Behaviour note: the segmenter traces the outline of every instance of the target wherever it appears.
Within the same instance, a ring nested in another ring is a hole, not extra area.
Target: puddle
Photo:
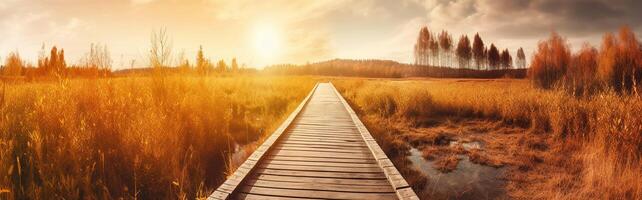
[[[423,158],[421,151],[413,147],[410,151],[411,155],[408,157],[416,168],[422,171],[428,178],[425,191],[431,199],[495,199],[503,197],[504,193],[504,181],[497,178],[501,175],[502,169],[476,164],[469,161],[468,156],[460,155],[461,159],[455,171],[447,173],[443,173],[433,168],[433,161],[428,161]],[[474,144],[469,144],[467,148],[482,148],[482,143],[477,143],[478,147]],[[466,143],[462,144],[466,149]]]
[[[485,146],[484,145],[482,142],[478,141],[467,142],[451,141],[449,144],[450,147],[453,147],[459,145],[460,143],[465,150],[477,149],[481,149]]]

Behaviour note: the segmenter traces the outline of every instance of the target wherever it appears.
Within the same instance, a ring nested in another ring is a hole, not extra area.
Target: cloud
[[[338,0],[334,1],[278,0],[263,1],[255,0],[120,0],[110,1],[88,0],[61,0],[49,1],[27,0],[0,0],[0,56],[19,47],[25,57],[34,58],[43,42],[63,46],[71,60],[85,52],[90,42],[107,43],[116,57],[124,54],[126,59],[144,59],[150,31],[165,26],[173,38],[177,49],[185,48],[190,58],[201,44],[215,59],[237,57],[240,61],[254,66],[263,64],[252,51],[252,28],[258,23],[265,23],[279,29],[284,40],[283,49],[275,61],[300,63],[337,57],[350,58],[380,58],[404,61],[412,60],[412,47],[418,31],[422,25],[428,25],[434,32],[446,29],[456,37],[462,34],[471,35],[478,31],[486,43],[494,43],[502,48],[516,49],[521,46],[527,51],[536,46],[537,41],[546,37],[551,30],[555,30],[568,37],[573,46],[586,40],[596,45],[604,32],[613,31],[622,24],[628,24],[641,36],[642,26],[642,1],[636,0],[420,0]]]
[[[547,37],[551,31],[556,31],[567,38],[572,47],[578,47],[585,42],[589,42],[597,46],[603,33],[616,31],[621,25],[628,25],[640,35],[642,31],[642,1],[634,0],[566,0],[562,1],[556,0],[406,0],[424,7],[426,23],[434,32],[444,29],[456,36],[462,34],[471,35],[478,32],[487,44],[493,43],[501,48],[508,48],[512,51],[523,46],[527,54],[533,52],[538,41]]]
[[[441,27],[452,25],[463,29],[467,27],[476,31],[486,32],[495,35],[525,37],[541,36],[554,29],[572,36],[584,36],[601,32],[609,31],[626,24],[635,27],[642,27],[642,1],[628,0],[567,0],[563,1],[553,0],[480,0],[476,1],[470,0],[426,0],[423,4],[427,10],[430,24]]]
[[[323,1],[284,0],[263,1],[245,0],[237,0],[233,1],[223,0],[210,0],[210,3],[213,7],[218,19],[223,20],[253,19],[260,16],[274,18],[277,20],[284,20],[290,22],[304,21],[325,16],[327,13],[335,11],[347,4],[351,0]]]
[[[131,3],[135,5],[144,4],[150,3],[154,1],[155,0],[131,0]]]

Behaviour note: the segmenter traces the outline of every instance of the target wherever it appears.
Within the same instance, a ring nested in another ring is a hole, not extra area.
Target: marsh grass
[[[642,199],[642,183],[638,180],[642,175],[642,105],[642,99],[636,94],[622,94],[609,89],[590,96],[574,96],[562,90],[542,90],[534,88],[525,80],[440,80],[436,79],[420,80],[350,79],[334,81],[337,87],[363,118],[378,122],[368,124],[369,128],[381,126],[390,127],[402,127],[395,130],[403,130],[409,127],[421,127],[434,125],[433,119],[445,116],[459,118],[478,118],[502,121],[504,124],[523,128],[521,143],[534,151],[524,153],[519,162],[515,180],[522,182],[507,186],[510,190],[509,196],[517,198],[576,199]],[[377,139],[382,146],[391,146],[385,143],[403,143],[403,139],[397,137],[398,131],[388,131],[372,135],[382,137]],[[394,149],[394,155],[403,150],[403,145],[395,145],[401,148]],[[478,161],[483,163],[484,158],[479,157]],[[383,128],[373,128],[375,132]],[[537,142],[543,139],[546,143]]]
[[[206,196],[224,180],[225,172],[233,163],[225,163],[238,146],[254,143],[273,130],[311,89],[314,82],[307,78],[255,77],[247,76],[224,77],[155,76],[146,78],[138,77],[102,79],[62,80],[51,82],[8,84],[0,94],[0,182],[0,198],[17,199],[191,199]]]

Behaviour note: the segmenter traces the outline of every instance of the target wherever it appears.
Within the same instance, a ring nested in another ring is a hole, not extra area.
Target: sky
[[[232,58],[237,58],[238,62],[251,67],[262,67],[266,65],[288,63],[299,64],[339,58],[352,59],[386,59],[409,63],[414,60],[412,49],[420,28],[427,25],[431,31],[447,30],[456,38],[463,34],[471,36],[478,32],[486,44],[493,43],[501,49],[508,48],[513,55],[518,47],[524,47],[528,58],[539,41],[546,38],[554,30],[566,38],[573,49],[579,48],[585,41],[599,47],[601,36],[606,32],[614,32],[622,25],[629,25],[638,36],[642,35],[642,1],[636,0],[332,0],[92,0],[0,0],[0,60],[10,52],[16,51],[29,62],[34,63],[42,46],[64,48],[67,62],[72,64],[78,62],[89,50],[91,42],[107,45],[112,55],[114,69],[129,68],[133,59],[137,67],[146,65],[152,32],[165,29],[170,37],[175,58],[182,54],[193,62],[197,50],[202,46],[206,56],[214,61],[223,59],[229,62]]]

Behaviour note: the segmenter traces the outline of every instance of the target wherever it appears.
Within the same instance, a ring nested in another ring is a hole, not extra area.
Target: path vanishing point
[[[209,196],[208,200],[221,199],[366,199],[370,200],[385,199],[419,199],[411,188],[382,150],[353,110],[331,83],[319,83],[271,136],[214,192]]]

